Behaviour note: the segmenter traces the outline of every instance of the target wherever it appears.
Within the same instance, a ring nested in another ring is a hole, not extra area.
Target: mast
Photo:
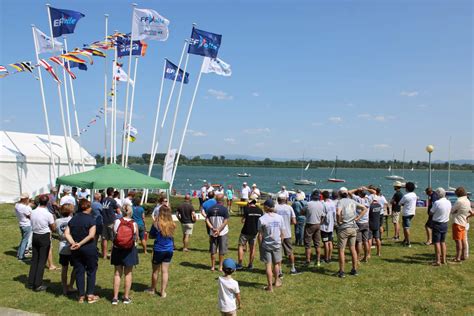
[[[404,179],[404,168],[405,158],[405,154],[406,150],[404,149],[403,153],[402,168],[402,176]]]
[[[337,155],[335,161],[334,174],[334,178],[337,179]]]
[[[450,174],[451,158],[451,135],[449,139],[448,156],[448,185],[447,189],[450,190]]]

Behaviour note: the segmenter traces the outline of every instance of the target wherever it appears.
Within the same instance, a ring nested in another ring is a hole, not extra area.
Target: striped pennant
[[[46,70],[53,78],[58,84],[61,84],[61,82],[58,77],[54,71],[53,67],[44,59],[40,59],[39,62],[40,66],[41,66],[46,69]]]
[[[72,79],[76,79],[76,78],[75,74],[68,69],[68,67],[65,67],[65,65],[61,59],[55,56],[49,58],[50,60],[63,67],[68,73],[70,75]]]

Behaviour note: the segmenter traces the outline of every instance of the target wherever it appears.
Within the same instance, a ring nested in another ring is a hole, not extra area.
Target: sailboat
[[[386,178],[384,179],[392,180],[403,181],[406,179],[402,176],[394,175],[392,170],[391,165],[390,165],[388,169],[389,175],[384,177]],[[393,156],[393,163],[395,163],[395,160]]]
[[[338,179],[337,176],[337,157],[336,155],[335,164],[335,165],[331,172],[330,177],[328,180],[330,182],[345,182],[345,180],[343,179]],[[334,176],[332,179],[331,177],[334,172]]]
[[[306,179],[303,178],[303,172],[308,170],[310,166],[310,163],[307,164],[305,168],[303,168],[304,164],[304,155],[303,157],[302,166],[300,179],[298,179],[294,180],[294,184],[297,185],[316,185],[316,183],[317,182]]]
[[[448,174],[447,187],[447,191],[454,191],[457,189],[455,188],[450,186],[450,181],[451,163],[451,138],[450,136],[449,142],[448,159]]]

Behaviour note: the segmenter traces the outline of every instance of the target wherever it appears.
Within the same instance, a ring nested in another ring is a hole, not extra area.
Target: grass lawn
[[[433,267],[429,264],[433,258],[433,247],[423,245],[424,237],[425,209],[418,209],[413,225],[413,247],[409,249],[391,241],[383,242],[382,257],[373,257],[369,263],[362,264],[356,277],[348,275],[344,280],[333,275],[338,269],[337,263],[325,264],[320,268],[300,269],[304,273],[290,277],[288,267],[284,266],[285,275],[282,288],[275,289],[275,293],[268,293],[262,290],[266,280],[263,263],[257,261],[253,272],[239,271],[234,274],[234,278],[239,281],[243,303],[242,314],[444,314],[474,314],[474,228],[470,232],[471,248],[469,261],[456,265]],[[0,214],[3,236],[0,246],[0,306],[14,308],[51,315],[77,315],[126,313],[130,315],[174,314],[218,315],[216,279],[219,273],[209,271],[208,239],[205,234],[204,222],[199,221],[195,226],[191,241],[191,253],[179,252],[182,246],[180,225],[175,236],[177,250],[172,260],[167,298],[163,299],[143,292],[150,284],[151,268],[151,257],[140,253],[140,263],[133,271],[132,304],[112,306],[110,302],[112,294],[113,266],[100,258],[96,291],[102,298],[96,305],[78,304],[75,297],[66,297],[61,295],[60,271],[45,271],[45,284],[49,286],[46,292],[36,293],[25,288],[29,266],[17,261],[15,257],[20,235],[12,205],[0,205]],[[238,217],[231,216],[228,257],[237,258],[237,243],[241,225]],[[447,239],[448,256],[452,258],[455,248],[449,232]],[[296,247],[297,263],[304,263],[304,249]],[[53,246],[54,261],[58,264],[58,244],[55,239]],[[149,240],[148,244],[151,250],[153,241]],[[351,270],[349,261],[345,271]],[[390,225],[390,237],[393,230]]]

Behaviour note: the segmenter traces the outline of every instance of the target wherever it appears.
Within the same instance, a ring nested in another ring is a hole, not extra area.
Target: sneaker
[[[411,243],[408,243],[407,242],[406,247],[411,248],[412,247]]]
[[[293,269],[291,269],[290,272],[291,275],[295,275],[300,274],[295,268]]]
[[[248,270],[253,270],[253,264],[249,264],[247,267]]]
[[[118,305],[118,299],[114,298],[113,298],[111,302],[112,305]]]
[[[376,247],[377,246],[373,245],[372,244],[371,249],[375,249]]]
[[[350,273],[350,275],[357,276],[358,274],[357,270],[353,269],[352,269]]]
[[[42,285],[34,289],[35,293],[36,292],[46,291],[48,287],[44,285]]]
[[[126,304],[130,304],[132,302],[130,298],[127,298],[123,297],[122,300],[123,303]]]
[[[337,274],[338,277],[341,278],[345,278],[345,273],[343,271],[339,271]]]
[[[277,276],[281,279],[283,279],[283,277],[284,277],[282,272],[280,271],[279,275]]]
[[[321,266],[321,262],[319,261],[315,261],[315,264],[313,264],[317,267],[320,267]]]
[[[236,264],[236,270],[242,270],[243,268],[244,267],[240,264]]]

